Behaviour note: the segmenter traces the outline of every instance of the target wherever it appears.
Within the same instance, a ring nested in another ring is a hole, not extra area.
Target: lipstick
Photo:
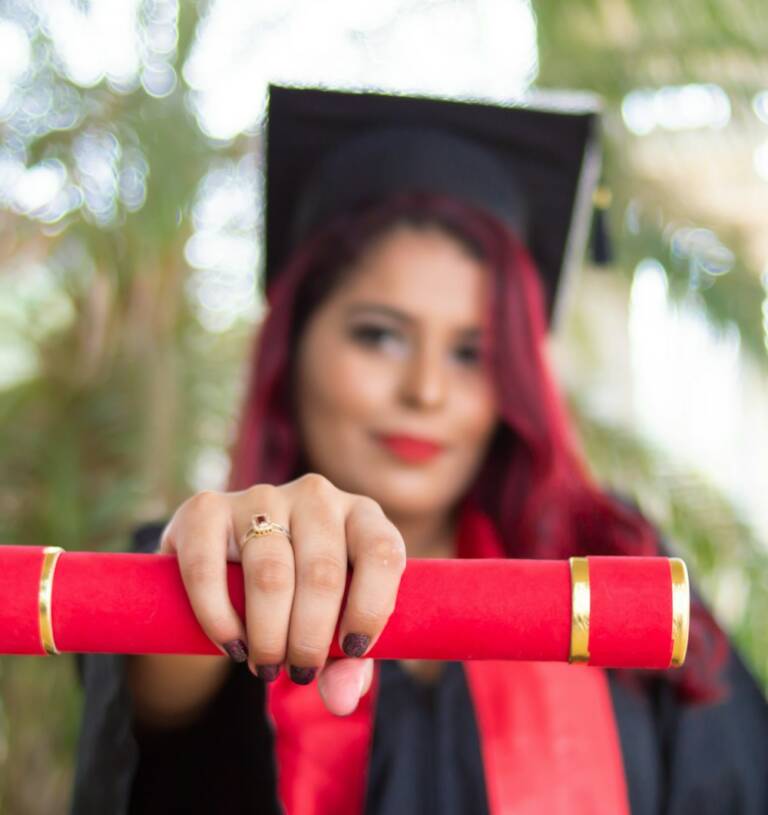
[[[431,459],[443,450],[443,445],[423,439],[402,435],[380,435],[376,438],[394,454],[405,460],[413,462],[423,462]]]

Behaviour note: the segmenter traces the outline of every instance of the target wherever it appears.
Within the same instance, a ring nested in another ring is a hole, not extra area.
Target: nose
[[[403,400],[408,406],[424,409],[434,409],[443,405],[446,398],[447,382],[442,349],[435,344],[431,345],[425,342],[419,344],[405,366],[401,391]]]

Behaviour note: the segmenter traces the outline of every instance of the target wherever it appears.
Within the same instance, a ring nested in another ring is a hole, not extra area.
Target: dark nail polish
[[[257,676],[267,682],[271,682],[277,679],[280,669],[280,664],[266,664],[256,666]]]
[[[365,652],[370,642],[370,637],[366,635],[349,633],[344,637],[342,649],[347,656],[354,657],[361,657]]]
[[[242,663],[247,661],[248,655],[247,645],[241,639],[236,639],[226,642],[223,646],[233,661],[237,663]]]
[[[301,667],[290,665],[290,677],[293,682],[297,684],[306,685],[310,683],[314,678],[318,668],[312,667]]]

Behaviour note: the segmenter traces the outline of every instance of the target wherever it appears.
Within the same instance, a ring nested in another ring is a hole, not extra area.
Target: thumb
[[[323,701],[328,710],[336,715],[343,716],[351,714],[357,707],[360,697],[370,689],[373,677],[373,659],[346,658],[328,660],[318,676],[317,683],[318,690]]]

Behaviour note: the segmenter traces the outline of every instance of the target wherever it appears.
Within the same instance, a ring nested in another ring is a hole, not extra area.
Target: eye
[[[388,328],[371,324],[359,324],[351,328],[350,334],[354,339],[363,344],[372,346],[376,346],[380,345],[383,339],[396,337],[396,333],[392,330]]]
[[[480,358],[480,348],[473,346],[466,346],[461,348],[457,349],[456,354],[460,361],[469,365],[476,364]]]

